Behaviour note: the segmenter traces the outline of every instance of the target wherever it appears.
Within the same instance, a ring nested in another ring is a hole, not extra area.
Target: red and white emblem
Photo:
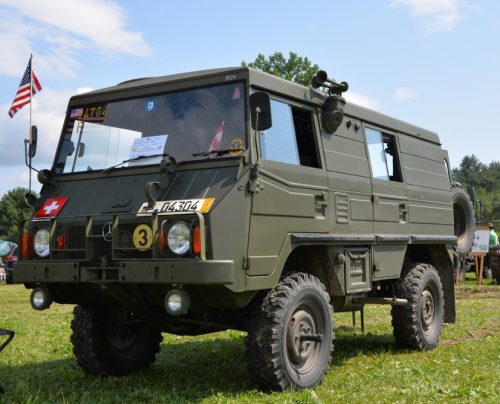
[[[214,152],[220,149],[224,128],[224,120],[217,130],[217,132],[212,141],[210,145],[209,150],[210,152]]]
[[[68,199],[67,197],[59,197],[57,198],[48,198],[36,213],[34,217],[43,217],[48,218],[57,216],[57,215],[66,203]]]

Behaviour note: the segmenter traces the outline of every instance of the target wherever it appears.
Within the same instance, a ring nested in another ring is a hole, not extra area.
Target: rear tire
[[[148,326],[136,318],[124,308],[110,308],[88,309],[77,305],[74,310],[74,318],[71,323],[72,332],[71,341],[73,345],[73,351],[78,364],[86,373],[100,376],[121,375],[146,369],[154,362],[162,340],[161,332]]]
[[[311,388],[321,383],[330,364],[331,358],[333,330],[332,325],[332,309],[329,303],[329,297],[322,283],[314,276],[304,273],[292,273],[286,275],[275,288],[271,290],[260,300],[251,316],[247,336],[245,340],[248,369],[251,377],[258,388],[267,391]]]
[[[407,299],[409,303],[405,306],[392,306],[392,319],[393,333],[398,346],[424,351],[432,349],[438,345],[443,322],[444,302],[441,280],[436,270],[432,265],[421,263],[417,264],[411,264],[403,270],[401,279],[395,284],[397,297]]]

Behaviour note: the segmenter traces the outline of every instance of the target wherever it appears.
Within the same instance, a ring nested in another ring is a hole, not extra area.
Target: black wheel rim
[[[124,309],[114,309],[109,312],[109,315],[107,325],[107,338],[109,346],[117,353],[123,354],[129,351],[133,347],[136,342],[138,329],[130,313]]]
[[[420,305],[420,314],[422,326],[424,333],[429,334],[433,334],[436,327],[436,304],[432,288],[427,287],[422,291]]]
[[[307,340],[304,336],[312,337],[323,334],[324,325],[320,314],[317,308],[310,304],[304,303],[295,308],[292,314],[289,318],[286,330],[286,336],[285,341],[287,358],[292,368],[297,372],[303,374],[307,373],[313,369],[320,355],[322,343],[318,341]]]

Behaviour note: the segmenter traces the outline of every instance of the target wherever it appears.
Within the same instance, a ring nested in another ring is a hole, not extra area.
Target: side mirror
[[[24,198],[24,203],[29,207],[34,207],[38,201],[39,198],[33,193],[31,192],[29,192],[25,194],[23,200]]]
[[[269,93],[260,91],[254,93],[249,97],[251,120],[251,124],[253,129],[259,131],[263,131],[269,129],[272,125],[272,118],[270,100]]]
[[[328,96],[323,106],[321,122],[323,129],[327,132],[331,134],[335,133],[338,128],[341,124],[343,120],[344,115],[345,99],[338,95]]]
[[[37,126],[35,125],[34,124],[31,128],[31,143],[29,143],[28,154],[29,158],[33,158],[36,154],[37,142]]]

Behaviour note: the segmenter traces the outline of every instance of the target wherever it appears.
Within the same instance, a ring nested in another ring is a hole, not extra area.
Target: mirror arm
[[[255,162],[252,166],[252,171],[250,176],[250,180],[253,181],[257,179],[259,173],[260,157],[260,142],[259,135],[260,137],[260,132],[258,129],[259,117],[262,111],[258,106],[255,110],[256,114],[256,123],[254,131],[254,141],[256,161]]]

